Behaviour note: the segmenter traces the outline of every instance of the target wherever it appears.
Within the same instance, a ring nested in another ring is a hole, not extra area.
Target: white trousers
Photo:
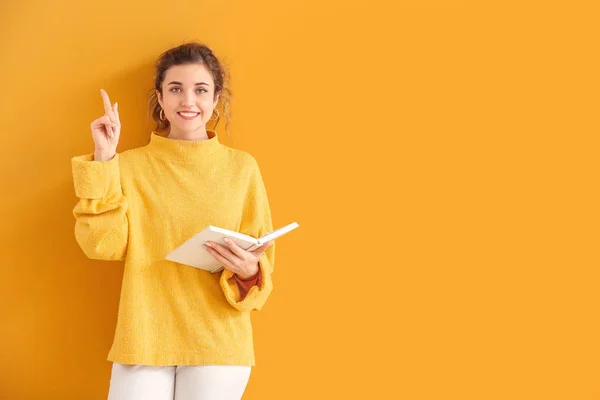
[[[108,400],[240,400],[248,383],[251,370],[251,366],[223,365],[177,366],[150,366],[113,363],[109,389]]]

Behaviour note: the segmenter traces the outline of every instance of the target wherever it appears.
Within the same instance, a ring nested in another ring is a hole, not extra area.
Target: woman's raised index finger
[[[111,103],[108,95],[104,89],[100,89],[102,98],[103,98],[103,102],[106,115],[107,114],[109,114],[112,109]]]
[[[118,109],[118,105],[119,104],[115,103],[112,108],[115,116],[118,123],[120,123],[120,121]]]

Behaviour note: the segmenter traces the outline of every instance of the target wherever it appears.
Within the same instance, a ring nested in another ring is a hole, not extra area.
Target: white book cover
[[[266,242],[273,240],[299,227],[298,223],[294,222],[283,227],[266,234],[259,238],[255,238],[238,232],[210,225],[167,254],[165,259],[211,272],[215,273],[223,269],[222,265],[205,249],[202,245],[208,241],[215,242],[227,247],[228,246],[223,239],[228,238],[235,242],[238,246],[248,251],[251,251],[259,247]]]

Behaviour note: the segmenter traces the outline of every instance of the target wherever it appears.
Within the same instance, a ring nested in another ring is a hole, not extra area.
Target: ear
[[[213,102],[213,108],[216,108],[217,105],[220,97],[220,93],[218,93],[218,95],[217,93]]]
[[[161,95],[159,91],[157,90],[156,89],[156,94],[158,101],[158,102],[162,109],[163,107],[164,109],[163,105]]]

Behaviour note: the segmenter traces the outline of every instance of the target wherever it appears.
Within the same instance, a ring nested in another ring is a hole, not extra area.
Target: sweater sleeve
[[[273,288],[272,278],[275,250],[275,241],[263,252],[259,259],[259,274],[256,285],[252,286],[243,297],[232,271],[224,269],[220,278],[220,283],[227,300],[233,307],[241,311],[259,310],[263,307]],[[251,174],[245,199],[240,232],[258,238],[272,231],[273,227],[268,199],[264,183],[258,166],[254,160],[253,170]]]
[[[128,202],[122,192],[120,177],[119,154],[117,153],[111,160],[102,162],[94,160],[94,155],[90,154],[71,158],[75,193],[79,200],[72,211],[75,218],[75,236],[76,240],[86,256],[92,259],[103,260],[124,260],[126,255],[128,236],[128,220],[126,214],[128,207]]]
[[[260,286],[260,275],[261,274],[257,273],[256,277],[247,280],[243,280],[235,274],[233,276],[238,286],[238,288],[240,292],[240,299],[243,300],[251,288],[256,285]]]

